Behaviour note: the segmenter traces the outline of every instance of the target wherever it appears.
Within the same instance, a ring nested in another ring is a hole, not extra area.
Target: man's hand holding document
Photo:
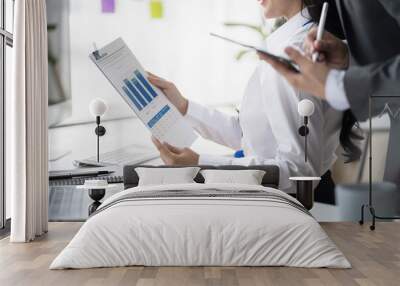
[[[90,57],[126,102],[150,131],[155,138],[162,142],[166,142],[172,145],[180,147],[187,147],[191,145],[197,137],[193,130],[173,104],[167,99],[163,92],[149,82],[145,71],[132,52],[121,38],[119,38],[102,48],[93,52]]]

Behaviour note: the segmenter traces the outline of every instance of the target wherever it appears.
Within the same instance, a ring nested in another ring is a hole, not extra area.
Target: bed
[[[136,166],[129,166],[124,168],[125,190],[107,199],[87,221],[68,245],[50,265],[50,269],[75,269],[105,267],[139,266],[282,266],[316,268],[322,267],[337,268],[351,268],[350,264],[343,254],[335,245],[308,211],[297,200],[277,189],[279,178],[279,170],[274,166],[238,167],[226,166],[217,167],[221,169],[260,169],[266,171],[261,185],[215,184],[204,184],[200,175],[196,176],[195,183],[148,186],[137,186],[139,179],[135,170]],[[208,166],[200,166],[204,168],[217,168]]]

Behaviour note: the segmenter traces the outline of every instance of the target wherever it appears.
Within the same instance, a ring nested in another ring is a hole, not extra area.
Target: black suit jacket
[[[344,83],[347,97],[353,112],[360,122],[366,120],[369,116],[369,96],[400,96],[400,0],[336,0],[337,8],[345,36],[348,42],[353,62],[346,74]],[[392,118],[391,125],[391,130],[385,175],[385,179],[400,183],[400,118]],[[372,115],[381,114],[385,102],[391,101],[383,97],[373,104]],[[400,98],[392,102],[391,107],[395,112],[399,106]],[[377,146],[373,147],[376,151]]]

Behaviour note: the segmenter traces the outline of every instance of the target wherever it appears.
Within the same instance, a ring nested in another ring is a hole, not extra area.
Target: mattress
[[[343,254],[336,246],[309,212],[294,198],[276,189],[260,186],[229,184],[195,184],[188,184],[137,187],[126,190],[108,198],[87,221],[67,246],[51,264],[50,269],[69,269],[102,267],[141,266],[272,266],[350,268],[350,264]]]

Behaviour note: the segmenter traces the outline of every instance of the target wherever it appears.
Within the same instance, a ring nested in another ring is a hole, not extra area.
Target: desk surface
[[[74,169],[73,161],[88,158],[96,155],[97,138],[94,132],[96,126],[94,120],[92,124],[85,124],[49,129],[49,170],[63,170]],[[133,145],[143,146],[156,153],[156,149],[151,141],[151,134],[137,118],[126,118],[128,119],[115,120],[102,123],[106,130],[106,135],[100,139],[100,153],[104,153],[116,150],[125,147]],[[227,148],[200,138],[193,144],[193,149],[199,153],[232,155],[234,151]],[[159,158],[145,163],[152,164],[163,164]]]
[[[94,121],[93,124],[85,124],[49,129],[49,170],[63,170],[74,169],[73,161],[85,159],[96,155],[97,149],[97,138],[94,132],[96,126]],[[139,146],[143,146],[155,152],[156,150],[150,139],[149,133],[139,120],[133,118],[118,120],[101,123],[106,129],[106,135],[100,138],[100,153],[104,153],[112,151],[135,144]]]
[[[92,124],[85,124],[49,129],[49,170],[63,170],[76,169],[72,162],[75,160],[84,159],[95,155],[97,139],[94,131],[95,127],[95,122]],[[49,190],[49,217],[50,221],[84,221],[88,216],[88,207],[93,201],[90,199],[86,190],[82,190],[73,185],[68,186],[51,186]],[[127,146],[134,144],[143,146],[147,146],[155,151],[148,132],[136,118],[110,121],[102,124],[106,129],[106,135],[100,139],[100,153],[109,152]],[[123,190],[123,184],[118,184],[117,187],[107,190],[105,199],[118,192]],[[156,159],[146,162],[148,164],[161,164],[161,159]],[[123,175],[122,174],[112,174],[114,175]]]

